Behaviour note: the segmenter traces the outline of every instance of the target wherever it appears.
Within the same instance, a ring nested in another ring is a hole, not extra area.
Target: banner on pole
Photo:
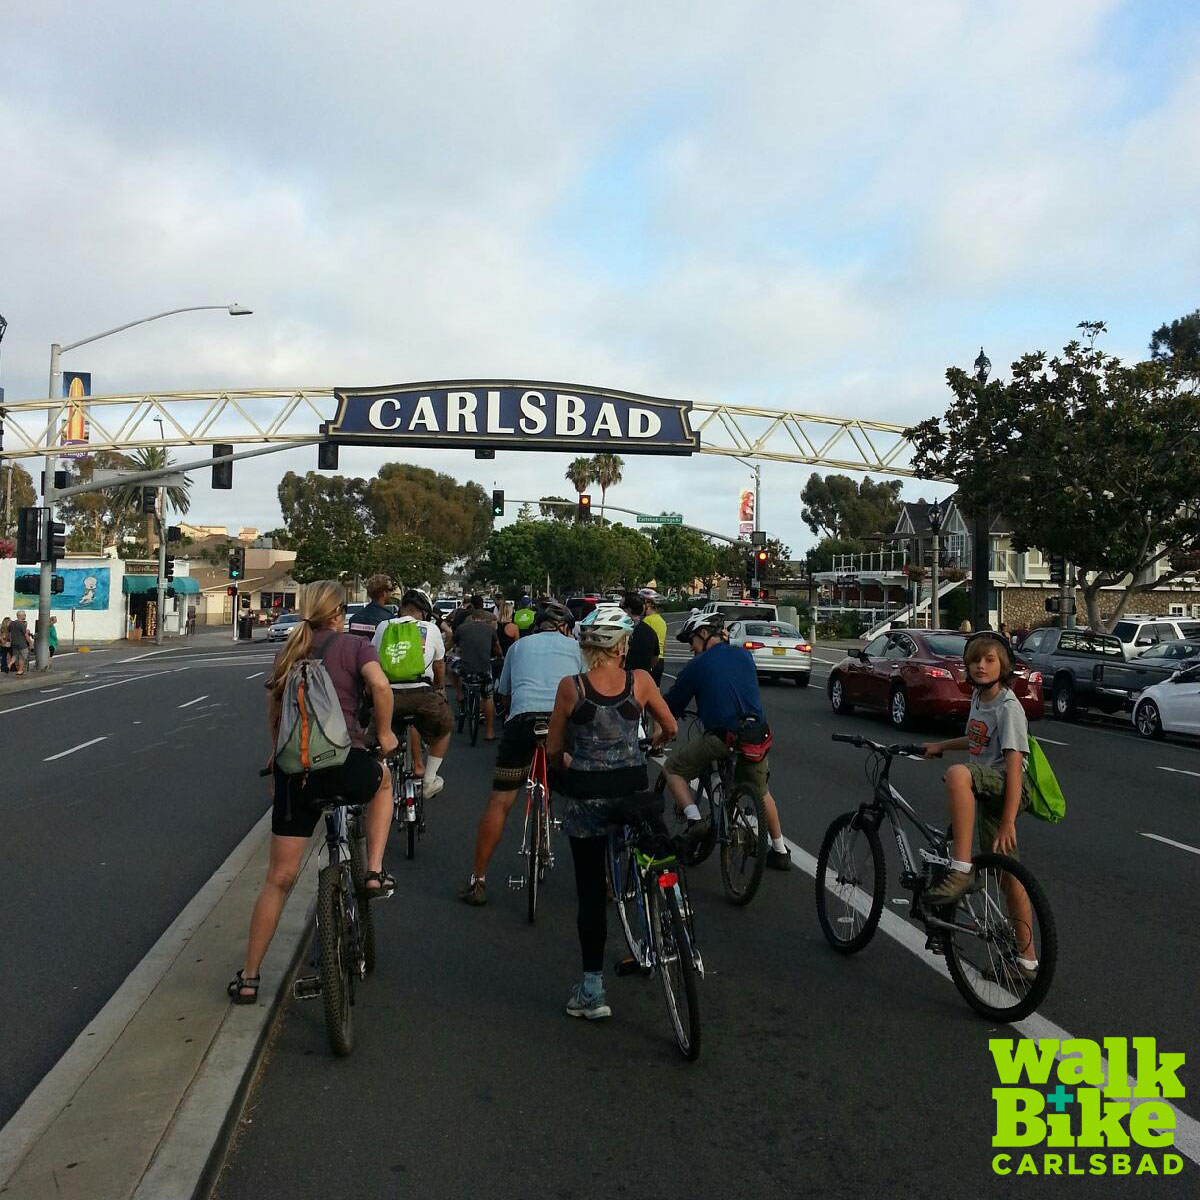
[[[753,489],[745,488],[740,491],[738,513],[738,531],[739,537],[747,537],[755,530],[755,495]]]
[[[86,406],[83,402],[91,393],[91,373],[63,371],[62,375],[63,395],[69,402],[61,442],[63,446],[79,446],[88,444],[87,413]]]

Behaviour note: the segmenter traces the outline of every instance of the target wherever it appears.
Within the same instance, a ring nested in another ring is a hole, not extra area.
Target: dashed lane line
[[[109,739],[107,734],[90,740],[63,751],[47,757],[42,760],[48,762],[63,758],[76,752],[94,745]]]
[[[932,955],[925,947],[925,934],[917,926],[885,908],[881,915],[879,929],[898,942],[926,966],[940,974],[949,982],[949,972],[942,957]],[[1200,1121],[1179,1109],[1173,1102],[1166,1100],[1175,1115],[1175,1149],[1200,1166]],[[1023,1020],[1011,1023],[1011,1027],[1022,1036],[1032,1040],[1057,1038],[1060,1045],[1074,1039],[1072,1034],[1035,1013]],[[790,839],[785,839],[792,852],[792,861],[810,877],[816,879],[816,858]],[[854,902],[865,912],[871,901],[861,892]],[[1103,1059],[1101,1066],[1107,1078],[1108,1062]],[[1129,1077],[1130,1084],[1136,1087],[1136,1079]],[[1059,1053],[1058,1058],[1068,1057]]]
[[[99,685],[95,687],[69,692],[21,705],[0,709],[0,716],[6,715],[39,706],[72,698],[108,688],[119,686],[137,680],[144,680],[168,673],[167,671],[160,671],[149,674],[144,674]]]
[[[180,709],[188,708],[207,698],[208,694],[204,694],[189,701],[176,706]]]
[[[1038,734],[1037,739],[1038,742],[1058,746],[1065,747],[1069,746],[1069,743],[1064,742],[1045,737],[1045,736]]]
[[[1195,847],[1157,834],[1139,831],[1141,836],[1190,852],[1194,854],[1200,855],[1200,848]]]
[[[261,676],[265,674],[265,671],[260,671],[253,674],[246,676],[246,680],[252,680]]]
[[[1159,766],[1157,769],[1172,773],[1180,774],[1198,778],[1200,778],[1200,772],[1164,766]]]

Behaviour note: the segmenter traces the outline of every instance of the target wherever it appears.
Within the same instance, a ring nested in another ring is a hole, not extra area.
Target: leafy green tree
[[[859,538],[888,531],[893,527],[901,507],[900,494],[902,485],[900,480],[875,482],[868,476],[858,482],[843,474],[823,476],[813,472],[801,494],[802,505],[801,518],[815,535],[831,538]]]
[[[866,543],[855,539],[825,537],[806,552],[805,561],[810,572],[825,572],[833,570],[833,559],[835,555],[863,553],[866,548]]]
[[[130,455],[123,455],[123,468],[134,471],[156,470],[171,466],[174,461],[166,447],[144,447],[136,450]],[[184,514],[189,511],[191,479],[185,475],[183,483],[165,488],[165,508]],[[116,495],[115,503],[125,506],[130,512],[141,515],[141,494],[146,486],[157,487],[152,480],[149,484],[126,484],[115,489]],[[147,550],[157,545],[154,515],[148,514],[144,516],[145,542]],[[157,514],[163,525],[167,524],[167,511]]]
[[[72,552],[100,554],[105,546],[116,545],[121,556],[125,557],[125,535],[134,531],[139,522],[139,514],[118,488],[107,488],[69,497],[60,502],[58,508],[61,520],[68,526],[67,547]],[[75,461],[76,472],[80,482],[91,482],[95,469],[132,470],[131,460],[125,455],[108,451],[101,451],[81,457]]]
[[[1181,374],[1200,375],[1200,308],[1191,313],[1161,326],[1152,333],[1149,349],[1153,360],[1167,359],[1171,361]]]
[[[565,473],[565,477],[570,481],[580,495],[584,494],[594,479],[592,458],[580,457],[572,460]]]
[[[593,456],[591,474],[592,479],[602,490],[601,518],[603,521],[607,489],[622,482],[624,462],[619,456],[611,453],[600,453]]]
[[[712,574],[715,564],[714,547],[696,531],[675,525],[656,527],[649,537],[657,556],[653,575],[660,590],[675,590],[691,586],[696,579],[706,579]]]
[[[541,497],[539,504],[539,511],[542,518],[567,523],[573,523],[575,519],[575,502],[571,502],[564,497],[551,495]]]
[[[606,529],[614,549],[615,569],[611,583],[620,585],[626,589],[635,589],[644,585],[655,576],[658,556],[649,537],[636,529],[621,525],[612,525]]]
[[[417,535],[402,533],[390,533],[371,537],[365,556],[360,568],[362,575],[387,573],[393,580],[406,586],[439,585],[445,577],[446,555],[439,546]]]
[[[492,525],[490,497],[474,482],[461,484],[451,476],[422,467],[401,463],[386,463],[366,486],[365,501],[373,530],[381,534],[403,534],[419,537],[444,549],[447,561],[475,554],[486,544]]]
[[[519,596],[522,590],[545,578],[545,569],[538,555],[537,534],[542,522],[519,522],[491,532],[482,561],[482,573],[489,580],[499,585],[506,595],[512,597]]]
[[[0,508],[0,535],[7,536],[14,534],[17,526],[17,513],[20,508],[34,506],[36,502],[36,494],[31,476],[18,462],[0,463],[0,505],[4,504],[4,498],[8,496],[9,478],[11,473],[11,506],[6,509]]]
[[[1089,321],[1081,325],[1089,344],[1072,341],[1052,359],[1042,351],[1026,354],[1013,364],[1011,381],[982,383],[957,367],[946,372],[953,399],[944,419],[933,418],[910,430],[916,468],[922,476],[955,479],[964,511],[1002,511],[1012,521],[1014,546],[1065,555],[1078,569],[1090,626],[1102,627],[1099,605],[1102,589],[1120,589],[1120,599],[1107,624],[1110,629],[1133,597],[1184,576],[1200,546],[1200,514],[1196,482],[1200,477],[1200,400],[1189,364],[1173,355],[1127,366],[1093,346],[1104,325]],[[1162,563],[1168,570],[1156,580],[1153,576]]]
[[[292,576],[301,583],[323,578],[341,579],[363,574],[372,539],[371,515],[366,505],[367,483],[362,478],[330,477],[311,471],[302,476],[288,471],[280,482],[277,492],[291,547],[298,553]]]

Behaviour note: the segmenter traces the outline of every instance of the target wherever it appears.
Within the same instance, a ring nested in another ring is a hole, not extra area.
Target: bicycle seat
[[[416,720],[416,714],[407,713],[405,714],[395,714],[392,722],[402,728],[406,729],[414,725]]]
[[[549,724],[549,719],[544,717],[540,717],[534,720],[533,729],[535,738],[539,739],[543,739],[548,736]]]

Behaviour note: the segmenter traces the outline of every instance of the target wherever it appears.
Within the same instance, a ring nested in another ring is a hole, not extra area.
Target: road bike
[[[402,715],[395,720],[398,747],[386,761],[391,779],[394,823],[406,830],[406,856],[410,861],[414,858],[418,840],[424,836],[425,824],[422,779],[414,775],[410,733],[416,718]]]
[[[525,816],[520,854],[526,859],[522,876],[509,876],[509,888],[526,890],[528,921],[534,924],[541,883],[555,862],[552,844],[552,831],[561,827],[561,822],[553,817],[551,789],[549,785],[546,746],[549,724],[548,717],[534,720],[535,749],[525,789]]]
[[[685,872],[667,838],[654,834],[646,823],[631,814],[628,823],[609,834],[607,853],[608,881],[632,961],[630,968],[646,976],[659,974],[675,1041],[684,1058],[694,1062],[700,1054],[701,1040],[698,983],[704,972],[703,961],[696,943],[693,915],[688,898]]]
[[[700,840],[680,850],[680,861],[690,868],[699,865],[719,846],[722,882],[727,899],[736,906],[745,906],[754,898],[763,878],[769,844],[764,801],[755,789],[744,783],[735,782],[740,752],[735,743],[728,755],[716,761],[702,774],[697,782],[695,802],[703,814],[707,808],[708,829]],[[693,722],[689,738],[700,735],[699,723]],[[665,788],[665,775],[660,774],[656,787],[661,793]]]
[[[883,745],[854,734],[833,734],[833,740],[866,749],[873,799],[834,819],[826,832],[816,862],[816,900],[818,920],[827,939],[839,953],[854,953],[868,945],[881,919],[886,886],[886,866],[878,829],[886,818],[893,831],[901,866],[899,885],[912,893],[911,916],[924,925],[929,937],[927,948],[944,955],[952,981],[972,1009],[993,1021],[1015,1021],[1036,1010],[1051,986],[1057,961],[1057,935],[1054,917],[1044,891],[1028,868],[1010,856],[990,852],[974,855],[975,884],[956,904],[927,909],[922,897],[950,868],[950,833],[927,824],[889,781],[892,763],[898,756],[925,757],[922,745]],[[919,847],[919,867],[900,820],[908,819],[930,848]],[[1019,960],[1037,963],[1036,968],[1023,967]]]
[[[482,691],[483,677],[472,674],[461,676],[463,695],[457,726],[458,732],[462,733],[465,724],[469,733],[471,746],[476,746],[481,719]]]

